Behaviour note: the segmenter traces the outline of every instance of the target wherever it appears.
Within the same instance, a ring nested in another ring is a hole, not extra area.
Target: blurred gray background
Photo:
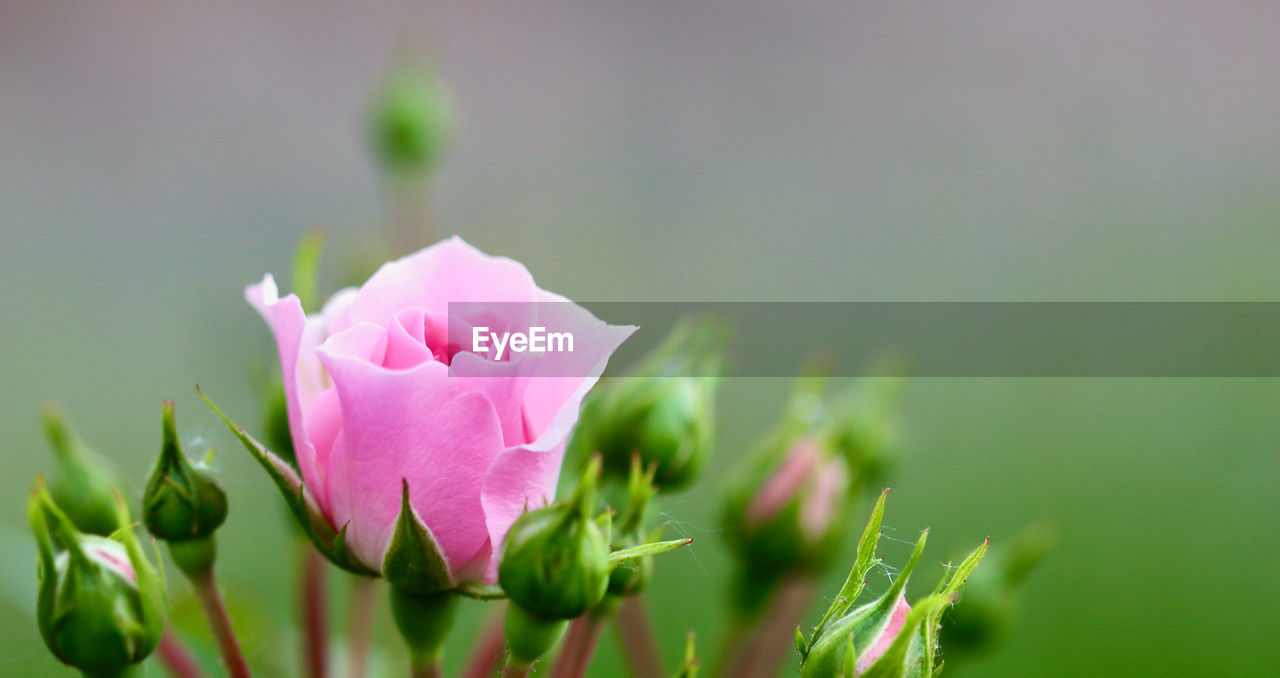
[[[135,3],[0,2],[0,454],[2,458],[0,675],[67,675],[40,646],[30,607],[35,567],[23,509],[33,476],[50,465],[36,415],[42,400],[61,402],[86,437],[140,483],[158,448],[159,400],[177,398],[179,423],[191,444],[215,444],[233,503],[219,563],[255,657],[283,652],[266,628],[288,622],[293,569],[283,510],[266,479],[193,396],[197,381],[244,422],[256,420],[253,382],[271,358],[269,335],[240,294],[266,271],[285,274],[298,236],[324,223],[337,250],[366,252],[383,231],[386,195],[366,142],[367,102],[399,49],[428,47],[455,96],[463,125],[434,185],[438,236],[457,232],[482,249],[523,260],[544,288],[587,300],[1277,300],[1280,278],[1280,5],[1254,2],[832,3],[810,2],[447,2],[431,8],[249,3],[221,7]],[[1056,525],[1061,542],[1030,584],[1021,618],[1005,646],[966,676],[1270,675],[1280,562],[1280,383],[1266,379],[922,379],[912,384],[906,406],[912,451],[895,476],[886,524],[905,536],[932,525],[929,566],[991,535],[996,543],[1037,518]],[[671,662],[691,625],[712,656],[727,559],[717,538],[716,476],[765,431],[788,389],[785,381],[732,379],[724,386],[721,442],[708,480],[663,507],[672,532],[698,538],[692,550],[663,558],[651,597]],[[605,638],[592,675],[619,672],[612,639]],[[379,638],[395,676],[400,645],[383,618]],[[479,627],[479,612],[469,607],[456,638]],[[777,336],[779,354],[805,350]]]

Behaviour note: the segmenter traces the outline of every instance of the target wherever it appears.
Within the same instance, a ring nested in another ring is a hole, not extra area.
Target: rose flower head
[[[318,313],[307,316],[295,294],[281,297],[271,275],[245,292],[275,334],[298,473],[224,419],[273,477],[319,549],[340,566],[358,573],[383,575],[396,587],[421,593],[450,589],[463,582],[495,582],[498,554],[512,524],[522,513],[553,501],[564,450],[584,396],[595,383],[612,353],[636,328],[608,325],[563,297],[538,288],[526,267],[511,259],[487,256],[455,236],[381,267],[364,285],[336,292]],[[507,351],[499,357],[467,344],[481,330],[528,329],[542,323],[547,329],[575,333],[574,370],[556,362],[565,354]]]

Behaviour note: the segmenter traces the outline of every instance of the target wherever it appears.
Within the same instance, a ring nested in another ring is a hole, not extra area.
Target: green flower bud
[[[193,466],[186,457],[179,443],[174,420],[173,401],[165,401],[163,408],[163,443],[161,453],[147,485],[143,499],[143,518],[148,531],[159,539],[172,542],[181,542],[209,537],[226,519],[228,508],[227,496],[205,463]]]
[[[453,110],[450,99],[434,74],[425,68],[402,66],[390,73],[374,101],[371,117],[373,146],[379,160],[389,172],[407,175],[422,175],[433,169],[449,144],[455,124]]]
[[[569,446],[570,456],[580,459],[591,453],[602,454],[606,474],[621,479],[627,477],[633,454],[639,454],[643,465],[656,464],[655,482],[661,490],[674,490],[689,485],[698,475],[713,446],[715,430],[715,397],[724,331],[708,322],[697,325],[686,323],[673,330],[672,334],[629,375],[604,383],[588,397]]]
[[[42,417],[46,434],[55,457],[56,465],[49,481],[48,488],[53,500],[67,515],[79,530],[91,534],[108,535],[116,529],[114,498],[119,490],[119,478],[107,462],[89,449],[66,421],[59,410],[51,406],[45,409]]]
[[[942,615],[957,599],[969,576],[978,565],[987,549],[987,541],[977,548],[958,566],[948,570],[932,594],[909,606],[904,595],[905,587],[924,550],[929,530],[922,532],[908,561],[887,590],[875,600],[854,608],[854,604],[864,589],[869,571],[880,562],[876,555],[887,490],[881,496],[862,535],[854,565],[845,583],[808,641],[798,635],[796,645],[802,656],[801,678],[828,678],[832,676],[875,678],[930,678],[937,672],[938,630]]]
[[[133,531],[122,499],[117,495],[114,508],[120,528],[113,539],[79,533],[67,514],[57,507],[43,483],[38,483],[29,503],[28,514],[39,550],[37,618],[41,634],[50,651],[61,661],[91,675],[116,675],[147,657],[156,647],[164,631],[166,602],[163,578],[144,556]]]
[[[894,377],[878,377],[860,380],[858,384],[836,398],[831,408],[833,424],[830,436],[834,445],[845,455],[850,467],[856,471],[862,484],[874,486],[882,481],[902,453],[903,441],[901,408],[906,383],[905,379]]]
[[[587,467],[571,500],[524,514],[513,525],[506,538],[499,567],[499,582],[512,601],[531,615],[548,621],[569,619],[581,615],[601,602],[607,589],[611,568],[608,538],[590,514],[594,507],[600,462],[594,457]]]
[[[800,378],[777,428],[740,468],[725,503],[726,538],[737,553],[741,569],[735,600],[741,613],[749,616],[763,609],[777,582],[785,575],[798,572],[813,574],[825,571],[839,551],[851,517],[850,510],[861,489],[884,472],[887,461],[883,453],[897,437],[896,412],[901,382],[887,379],[867,380],[840,396],[831,407],[824,401],[825,379],[817,377]]]

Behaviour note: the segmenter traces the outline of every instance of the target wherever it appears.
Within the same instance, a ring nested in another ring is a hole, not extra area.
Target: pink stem
[[[745,641],[737,649],[726,675],[746,678],[775,676],[788,652],[793,646],[794,630],[803,620],[808,611],[815,589],[815,583],[811,577],[795,575],[783,579],[767,611]]]
[[[505,602],[495,612],[488,623],[467,667],[463,678],[492,678],[500,667],[503,659],[505,648],[505,641],[503,623],[505,608]]]
[[[324,557],[308,543],[303,554],[300,609],[304,633],[303,648],[303,659],[306,676],[310,678],[327,678],[329,674],[328,659],[328,631],[329,627],[326,576],[327,572]]]
[[[588,613],[575,619],[567,633],[563,648],[552,670],[551,678],[582,678],[585,674],[591,659],[594,654],[608,615]]]
[[[210,624],[212,633],[217,642],[224,663],[231,678],[250,678],[249,668],[240,649],[238,641],[232,628],[230,618],[217,587],[212,569],[206,573],[191,579],[191,581]]]
[[[411,663],[410,678],[442,678],[443,674],[441,664],[438,660],[419,662],[415,661]]]
[[[166,628],[157,649],[157,656],[170,675],[176,678],[204,678],[204,673],[190,652],[170,625]]]
[[[371,577],[354,576],[352,582],[349,623],[347,630],[347,658],[348,678],[366,678],[372,639],[377,580]]]
[[[634,678],[663,678],[667,675],[663,666],[663,662],[645,604],[641,596],[632,596],[625,599],[618,610],[617,617],[624,652]]]

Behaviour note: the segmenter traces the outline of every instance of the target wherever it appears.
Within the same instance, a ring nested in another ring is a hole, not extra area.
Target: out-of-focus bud
[[[214,557],[213,533],[226,519],[228,508],[227,496],[204,461],[194,466],[188,460],[179,443],[174,418],[174,405],[172,401],[164,401],[162,418],[163,440],[162,449],[143,496],[143,520],[149,532],[156,537],[170,543],[171,554],[181,569],[190,577],[205,572],[212,566]]]
[[[165,590],[163,578],[145,557],[131,526],[122,498],[118,494],[113,506],[118,528],[113,539],[80,533],[69,518],[56,504],[43,484],[39,481],[29,503],[28,514],[39,550],[37,618],[41,634],[48,648],[59,660],[90,675],[116,675],[145,658],[156,648],[165,627]]]
[[[864,380],[829,404],[825,401],[826,379],[822,377],[801,377],[775,430],[738,470],[728,492],[724,515],[726,538],[736,552],[741,571],[733,598],[740,614],[750,618],[763,610],[777,583],[789,575],[814,576],[830,565],[840,548],[856,498],[867,483],[883,474],[889,450],[894,448],[898,437],[897,410],[902,382],[888,379]]]
[[[455,125],[453,109],[450,98],[434,73],[422,64],[401,65],[390,72],[374,100],[371,115],[372,140],[375,152],[383,167],[395,174],[414,176],[426,174],[433,169],[449,145]]]
[[[883,481],[887,473],[901,455],[903,442],[901,407],[906,383],[903,377],[868,377],[861,380],[846,392],[836,397],[831,407],[832,426],[830,436],[833,443],[845,456],[850,467],[856,471],[863,486],[875,486]]]
[[[847,521],[851,475],[844,459],[827,441],[815,436],[805,436],[792,443],[781,463],[768,478],[746,501],[733,535],[744,557],[761,570],[782,573],[798,570],[818,570],[829,563],[837,549]]]
[[[875,554],[888,490],[879,499],[860,541],[855,563],[843,587],[808,641],[798,635],[797,648],[802,655],[801,677],[806,678],[852,677],[877,678],[928,678],[934,675],[938,648],[938,626],[944,611],[955,602],[966,581],[986,553],[986,542],[973,551],[959,566],[949,569],[933,593],[910,606],[903,593],[908,580],[919,561],[925,546],[928,530],[923,532],[906,564],[888,589],[876,599],[855,608],[854,604],[865,587],[867,574],[880,561]]]
[[[726,333],[725,329],[710,320],[682,323],[628,375],[603,383],[588,397],[569,446],[571,458],[582,459],[593,452],[603,455],[605,474],[621,481],[628,476],[633,455],[638,454],[644,466],[656,465],[655,484],[660,490],[669,491],[687,486],[697,477],[714,444],[715,426],[715,396]]]
[[[526,513],[515,522],[507,536],[499,569],[499,582],[514,604],[544,619],[561,620],[576,617],[595,606],[604,597],[611,567],[608,539],[591,515],[595,505],[600,464],[597,457],[588,464],[573,495],[568,501]]]
[[[1022,588],[1026,579],[1052,547],[1055,539],[1050,529],[1041,523],[1026,529],[1003,548],[995,550],[988,556],[988,564],[972,576],[965,588],[964,602],[947,611],[942,629],[942,640],[947,645],[949,664],[990,650],[997,646],[1004,637],[1019,606]]]
[[[91,534],[108,535],[116,529],[114,498],[119,488],[118,476],[107,462],[87,447],[67,422],[57,407],[47,406],[42,413],[44,428],[57,463],[49,481],[48,488],[53,500],[66,514],[79,530]]]

